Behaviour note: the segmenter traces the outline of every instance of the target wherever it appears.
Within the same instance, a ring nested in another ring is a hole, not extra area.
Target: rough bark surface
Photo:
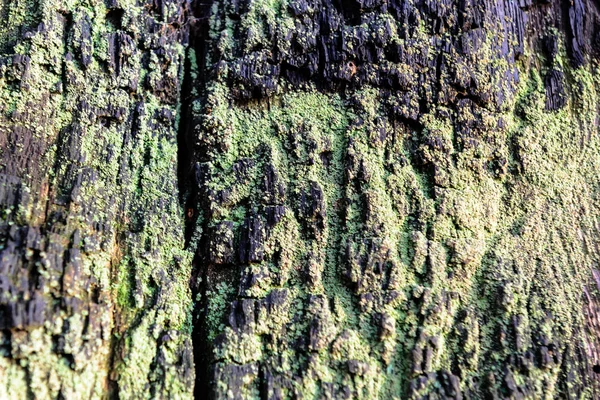
[[[216,398],[531,398],[598,398],[598,289],[599,169],[597,37],[600,23],[596,1],[382,0],[216,0],[213,5],[205,56],[200,63],[205,72],[193,107],[199,244],[194,269],[199,277],[194,290],[200,297],[195,335],[198,395],[210,392]]]
[[[191,397],[194,378],[189,316],[191,301],[189,288],[190,258],[184,250],[183,214],[179,205],[176,170],[179,99],[188,28],[184,24],[189,7],[186,2],[84,1],[4,1],[0,7],[0,206],[0,399],[36,398],[166,397]]]
[[[600,138],[598,132],[600,105],[600,4],[591,0],[219,0],[209,2],[108,0],[13,0],[0,4],[0,398],[191,398],[243,399],[332,398],[480,399],[596,398],[600,397],[600,220]]]

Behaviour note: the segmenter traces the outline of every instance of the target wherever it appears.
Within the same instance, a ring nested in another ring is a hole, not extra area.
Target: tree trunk
[[[195,266],[202,279],[193,290],[200,293],[199,321],[195,325],[197,393],[210,391],[218,398],[418,398],[599,398],[598,308],[600,273],[598,268],[600,141],[598,130],[599,83],[596,35],[600,28],[598,3],[590,1],[472,0],[447,1],[357,0],[249,1],[223,0],[214,2],[209,31],[203,91],[196,96],[195,151],[200,237]]]
[[[15,0],[0,7],[0,308],[0,398],[240,398],[362,398],[369,399],[598,398],[600,394],[600,138],[598,131],[600,108],[600,5],[591,0],[216,0],[212,2],[70,2]]]
[[[0,341],[0,399],[39,398],[162,397],[166,398],[191,397],[194,375],[192,356],[189,281],[191,258],[184,248],[183,214],[178,200],[177,159],[177,132],[184,54],[186,49],[188,4],[183,2],[138,3],[94,0],[87,2],[5,0],[0,7],[2,56],[0,60]]]

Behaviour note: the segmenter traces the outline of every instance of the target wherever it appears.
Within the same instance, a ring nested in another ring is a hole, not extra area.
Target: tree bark
[[[600,171],[599,102],[600,6],[592,0],[217,0],[210,2],[66,2],[22,0],[2,3],[0,17],[0,398],[364,398],[368,399],[599,398],[600,332],[599,176]]]
[[[210,392],[216,398],[536,398],[598,398],[599,349],[598,344],[598,174],[599,170],[597,36],[600,26],[596,1],[447,1],[355,0],[254,1],[218,0],[213,4],[202,88],[194,131],[200,236],[195,269],[202,279],[193,290],[201,295],[195,328],[197,395]]]
[[[0,398],[134,398],[149,397],[174,398],[191,396],[194,378],[190,333],[190,255],[184,251],[183,213],[178,200],[177,159],[177,131],[184,56],[188,43],[188,2],[78,2],[7,0],[1,4],[0,113],[0,370]]]

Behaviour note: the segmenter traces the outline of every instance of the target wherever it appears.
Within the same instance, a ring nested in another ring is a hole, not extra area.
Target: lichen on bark
[[[597,313],[600,290],[597,247],[599,206],[598,71],[599,8],[592,0],[415,0],[216,0],[211,2],[106,0],[6,0],[0,8],[0,398],[191,398],[275,398],[597,398],[600,366]]]
[[[108,395],[125,398],[144,397],[190,397],[194,378],[189,336],[191,300],[189,290],[190,254],[184,250],[183,216],[177,195],[177,128],[181,85],[188,30],[184,23],[189,6],[187,2],[139,3],[135,2],[23,1],[3,3],[2,56],[0,63],[0,309],[0,398],[102,398]]]
[[[595,247],[597,206],[597,63],[591,38],[597,25],[596,6],[590,2],[535,4],[528,2],[232,1],[214,1],[210,23],[205,79],[197,93],[203,107],[195,110],[197,205],[196,291],[198,299],[195,343],[204,343],[196,360],[200,388],[219,398],[595,398],[597,392],[594,308],[598,294]]]

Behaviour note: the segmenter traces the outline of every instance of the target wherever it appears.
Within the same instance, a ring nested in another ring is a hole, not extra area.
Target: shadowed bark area
[[[195,85],[194,122],[195,157],[191,179],[196,179],[196,248],[193,289],[198,301],[195,326],[197,398],[209,393],[215,398],[444,398],[598,398],[598,340],[598,173],[600,169],[598,126],[598,5],[591,1],[550,1],[252,0],[216,0],[212,6],[206,56],[198,60],[204,81]]]

